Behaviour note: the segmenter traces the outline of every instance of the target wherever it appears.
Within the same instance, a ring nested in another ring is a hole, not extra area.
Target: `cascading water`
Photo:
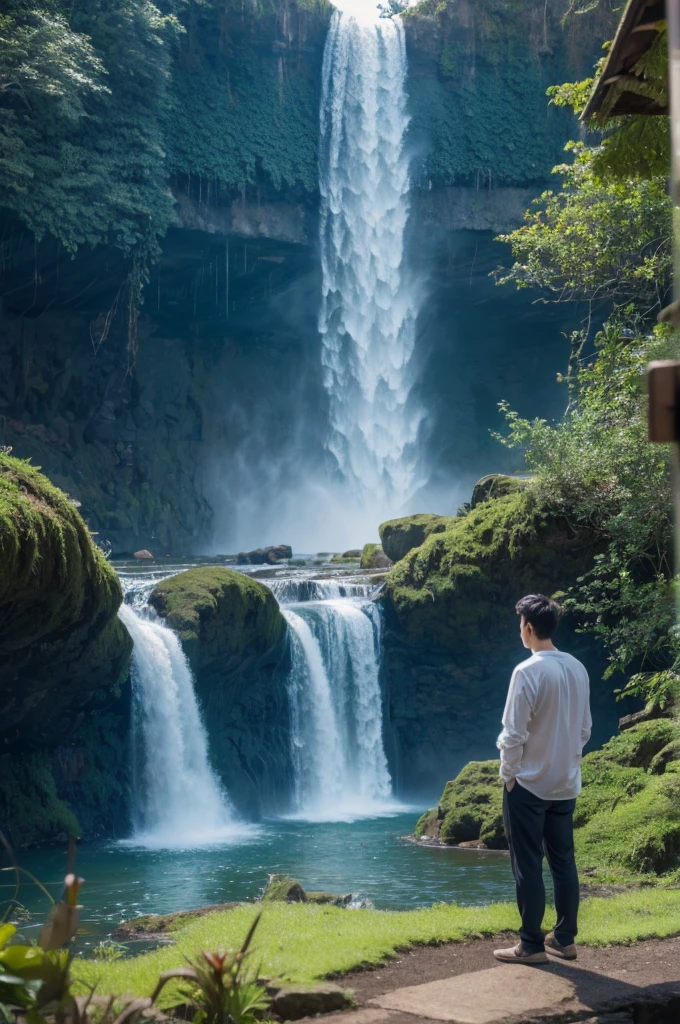
[[[288,690],[291,713],[291,743],[294,784],[294,810],[299,816],[321,820],[336,820],[393,812],[392,785],[384,749],[382,698],[380,683],[381,621],[379,611],[367,597],[375,588],[365,584],[329,581],[281,580],[278,596],[290,628],[292,662]],[[327,597],[335,588],[339,593]]]
[[[343,477],[353,487],[353,500],[370,515],[372,526],[400,511],[422,481],[416,480],[417,458],[416,443],[424,412],[409,401],[412,384],[415,324],[420,302],[419,285],[407,275],[404,264],[404,236],[409,213],[409,163],[404,144],[408,121],[405,84],[407,66],[403,25],[398,18],[360,18],[348,10],[334,13],[324,55],[320,159],[322,290],[320,322],[325,385],[329,395],[332,434],[328,444]]]
[[[131,842],[149,847],[189,847],[242,838],[248,829],[235,821],[233,811],[209,764],[207,737],[196,698],[191,670],[175,633],[159,621],[151,621],[143,599],[137,601],[137,610],[125,603],[118,612],[134,642],[132,669],[133,689],[133,739],[135,782],[134,833]]]

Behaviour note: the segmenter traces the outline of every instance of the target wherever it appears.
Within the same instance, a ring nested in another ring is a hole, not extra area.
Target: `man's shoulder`
[[[531,656],[520,663],[516,665],[513,674],[514,675],[520,674],[538,663],[539,659],[537,658],[536,654],[532,654]]]

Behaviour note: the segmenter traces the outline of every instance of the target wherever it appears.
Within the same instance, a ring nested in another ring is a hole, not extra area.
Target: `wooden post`
[[[680,361],[666,361],[649,364],[648,371],[649,410],[649,438],[650,442],[673,443],[672,475],[675,519],[675,573],[680,567]],[[672,157],[672,184],[674,247],[674,292],[673,315],[669,318],[678,332],[677,312],[680,295],[680,238],[678,232],[680,219],[680,0],[666,0],[669,55],[669,96],[671,123]],[[680,588],[676,586],[676,619],[680,624]]]

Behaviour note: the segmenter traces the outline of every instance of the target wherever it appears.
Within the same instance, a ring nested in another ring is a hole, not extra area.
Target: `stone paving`
[[[584,950],[582,958],[573,964],[552,960],[546,965],[497,964],[489,967],[487,958],[476,957],[470,969],[414,984],[399,985],[399,963],[390,966],[383,992],[357,993],[358,1010],[324,1017],[324,1024],[413,1024],[430,1021],[452,1024],[569,1024],[576,1021],[591,1024],[680,1024],[680,939],[671,939],[664,942],[644,942],[625,947],[616,947],[611,956],[608,950]],[[421,949],[415,953],[423,965],[423,976],[427,976],[428,949]],[[493,949],[493,943],[478,943],[478,951],[486,953]],[[413,965],[402,972],[413,980]],[[380,973],[373,972],[374,989]]]

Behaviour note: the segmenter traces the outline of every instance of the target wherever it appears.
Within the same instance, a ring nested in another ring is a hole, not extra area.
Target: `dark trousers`
[[[557,921],[554,931],[556,940],[562,945],[573,944],[577,931],[577,920],[579,901],[579,884],[574,852],[573,819],[576,800],[547,801],[538,798],[516,782],[511,792],[505,788],[503,805],[505,829],[509,844],[513,872],[515,879],[518,906],[522,920],[520,936],[524,949],[531,953],[544,950],[542,923],[545,911],[545,890],[542,871],[543,857],[547,858],[553,881]]]

